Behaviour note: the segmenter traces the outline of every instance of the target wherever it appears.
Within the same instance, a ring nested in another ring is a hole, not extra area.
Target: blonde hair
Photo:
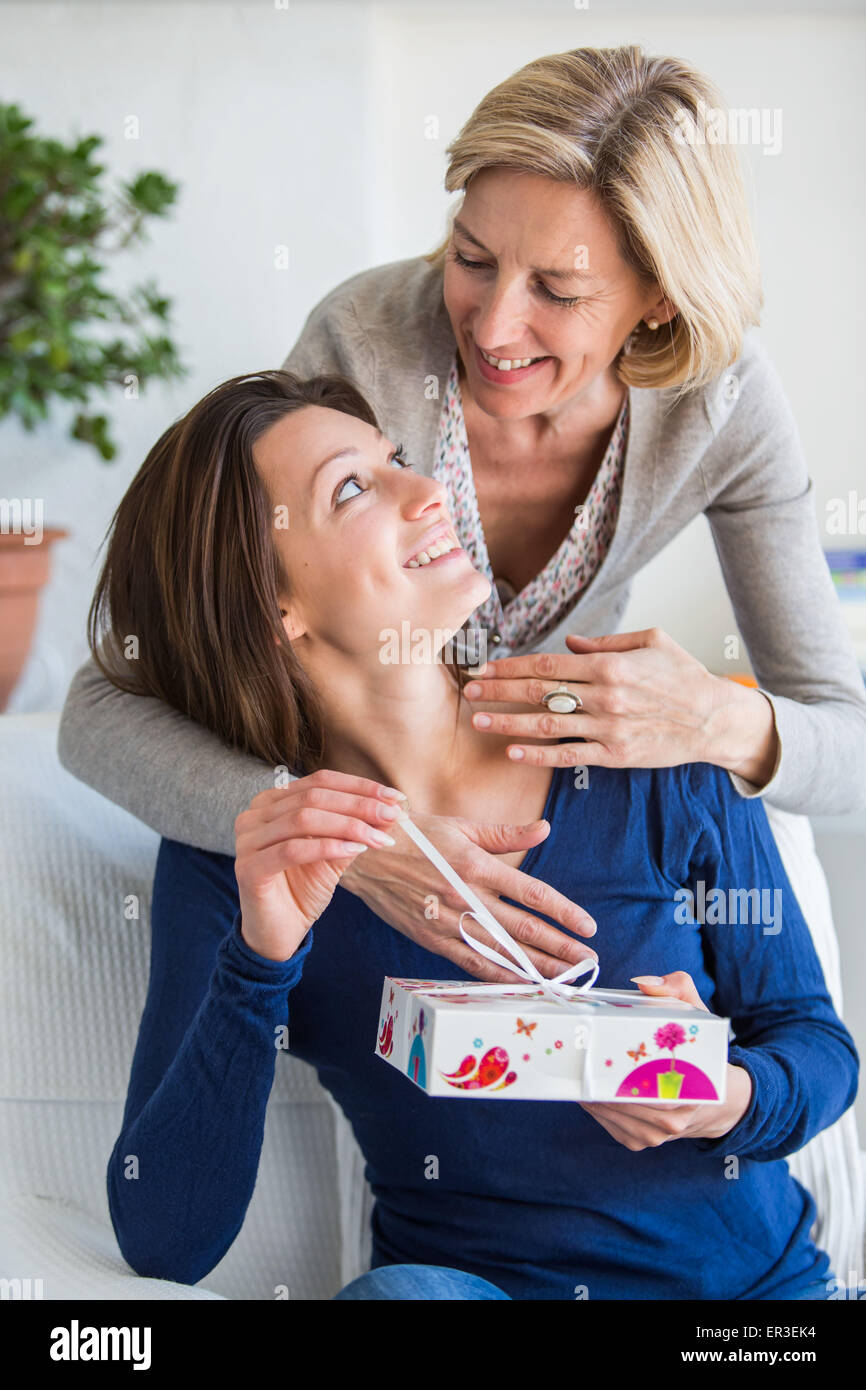
[[[653,331],[641,320],[615,360],[619,378],[629,386],[694,390],[718,376],[741,354],[744,329],[758,323],[763,301],[758,257],[737,153],[729,144],[689,139],[704,108],[722,106],[721,95],[705,75],[673,57],[648,57],[638,45],[606,49],[583,48],[535,59],[494,88],[482,100],[447,149],[446,191],[464,190],[482,168],[505,166],[543,175],[593,193],[618,235],[620,255],[648,290],[654,281],[678,310],[670,322]],[[443,265],[458,207],[451,212],[446,240],[422,259]]]

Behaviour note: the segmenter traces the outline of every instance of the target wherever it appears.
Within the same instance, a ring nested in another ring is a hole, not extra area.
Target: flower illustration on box
[[[684,1030],[678,1023],[668,1022],[657,1029],[653,1036],[656,1046],[662,1050],[670,1052],[670,1060],[663,1058],[643,1063],[634,1069],[623,1079],[615,1093],[618,1098],[627,1097],[636,1101],[653,1099],[664,1100],[718,1100],[718,1094],[711,1080],[701,1068],[682,1060],[677,1063],[674,1057],[675,1050],[689,1041]],[[628,1049],[629,1056],[635,1058],[640,1055],[641,1049]]]
[[[669,1071],[658,1073],[658,1097],[665,1099],[679,1099],[684,1073],[677,1072],[673,1055],[676,1048],[686,1044],[686,1035],[684,1030],[678,1023],[670,1022],[655,1030],[654,1039],[657,1047],[671,1052]]]

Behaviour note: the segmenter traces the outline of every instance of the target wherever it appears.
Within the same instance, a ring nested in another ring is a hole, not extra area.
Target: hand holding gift
[[[698,1102],[690,1106],[632,1103],[580,1103],[614,1139],[633,1151],[656,1146],[676,1138],[718,1138],[729,1132],[739,1123],[749,1106],[752,1094],[752,1080],[746,1069],[727,1063],[726,1099],[721,1106]],[[632,981],[646,994],[674,997],[708,1012],[697,991],[691,976],[685,972],[674,972],[664,977],[634,976]],[[672,1057],[679,1040],[672,1034],[657,1039],[659,1045],[670,1049]],[[677,1026],[667,1024],[660,1034]]]
[[[398,823],[472,909],[461,914],[459,931],[469,947],[524,981],[511,986],[385,977],[375,1047],[376,1054],[430,1095],[471,1098],[589,1100],[633,1107],[633,1096],[664,1110],[669,1097],[676,1108],[692,1109],[690,1102],[700,1101],[721,1112],[726,1103],[727,1064],[729,1019],[712,1015],[699,999],[689,976],[670,976],[692,993],[645,998],[640,991],[593,990],[600,966],[591,960],[576,963],[550,980],[541,975],[529,956],[407,815]],[[476,920],[509,956],[469,935],[461,923],[466,916]],[[690,1059],[674,1061],[674,1050],[688,1044]],[[571,983],[589,971],[591,976],[579,985]]]

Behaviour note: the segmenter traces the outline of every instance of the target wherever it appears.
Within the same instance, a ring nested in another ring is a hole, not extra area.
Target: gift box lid
[[[602,1008],[607,1012],[615,1009],[628,1010],[636,1017],[653,1017],[662,1012],[667,1018],[690,1017],[699,1012],[705,1019],[728,1020],[676,998],[665,996],[648,996],[638,990],[592,989],[558,1002],[547,997],[542,990],[528,985],[515,987],[474,985],[465,981],[437,981],[388,977],[390,983],[423,1000],[438,1011],[459,1011],[471,1006],[473,1012],[505,1013],[516,1008],[535,1014],[558,1014],[564,1009],[586,1014]]]

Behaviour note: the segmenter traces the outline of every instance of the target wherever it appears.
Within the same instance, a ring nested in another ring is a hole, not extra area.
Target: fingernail
[[[380,817],[387,820],[394,820],[403,814],[402,808],[397,805],[385,804],[380,808],[379,815]]]
[[[396,840],[392,837],[384,832],[370,827],[369,836],[378,844],[383,845],[390,845],[392,846],[396,844]]]
[[[631,977],[631,982],[640,984],[642,983],[650,985],[660,985],[664,983],[664,978],[662,977],[651,975],[646,976],[636,977]]]
[[[487,671],[487,663],[485,662],[477,666],[467,669],[472,676],[481,676]]]
[[[490,726],[492,721],[489,715],[482,713],[473,716],[473,723],[476,728],[486,728]]]
[[[508,749],[509,757],[513,760],[522,760],[524,757],[524,749],[519,748]]]
[[[380,787],[380,796],[387,797],[391,797],[399,799],[406,799],[405,794],[398,790],[392,787]]]
[[[463,690],[463,693],[466,698],[475,698],[481,694],[481,686],[477,682],[473,682],[466,685]]]

